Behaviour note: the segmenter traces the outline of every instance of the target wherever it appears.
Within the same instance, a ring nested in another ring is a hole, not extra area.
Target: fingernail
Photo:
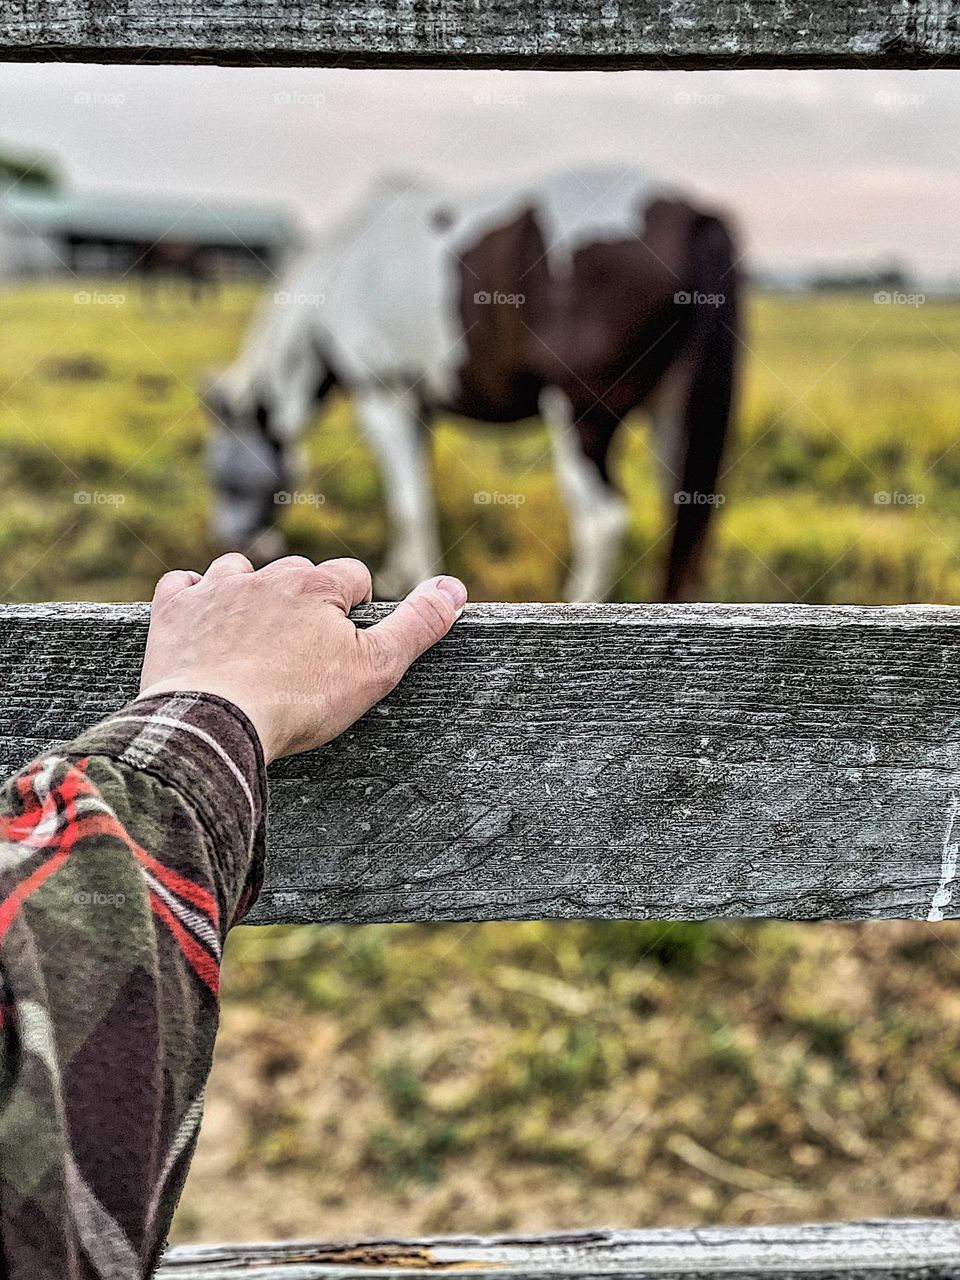
[[[455,619],[460,617],[467,599],[467,590],[464,584],[458,579],[450,577],[440,577],[436,583],[436,589],[445,595],[451,602],[456,610]]]

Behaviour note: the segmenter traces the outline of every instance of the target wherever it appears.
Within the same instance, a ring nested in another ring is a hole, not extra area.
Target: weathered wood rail
[[[500,606],[470,607],[452,635],[421,661],[398,690],[332,747],[280,763],[272,770],[270,869],[254,922],[468,920],[515,918],[951,918],[960,914],[960,888],[954,884],[960,808],[960,609],[763,606]],[[0,640],[6,701],[0,713],[0,767],[12,769],[52,739],[70,735],[134,694],[146,625],[145,606],[56,605],[0,608]],[[369,621],[382,605],[361,612]]]
[[[566,0],[521,4],[508,0],[292,0],[266,5],[258,0],[130,0],[115,6],[98,0],[4,0],[0,5],[0,59],[118,62],[205,62],[258,65],[584,68],[834,66],[877,67],[960,66],[960,14],[949,0],[726,0],[711,4],[699,0]]]
[[[960,1271],[960,1224],[919,1220],[795,1226],[683,1230],[593,1231],[543,1237],[357,1242],[339,1245],[301,1243],[266,1246],[206,1246],[171,1249],[159,1273],[162,1280],[352,1280],[362,1276],[409,1277],[413,1272],[450,1273],[476,1280],[501,1280],[515,1275],[541,1280],[591,1280],[609,1276],[685,1280],[722,1276],[727,1280],[840,1280],[955,1280]]]

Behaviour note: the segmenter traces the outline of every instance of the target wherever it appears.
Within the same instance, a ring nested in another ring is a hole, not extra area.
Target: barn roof
[[[181,198],[146,198],[139,195],[30,192],[15,188],[0,197],[0,212],[6,210],[17,222],[38,234],[65,238],[71,236],[112,241],[156,242],[162,240],[178,240],[213,245],[284,245],[298,240],[296,226],[288,213],[279,208],[232,205]]]

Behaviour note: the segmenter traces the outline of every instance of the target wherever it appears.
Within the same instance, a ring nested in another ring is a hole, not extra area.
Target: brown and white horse
[[[603,600],[615,583],[628,510],[608,473],[609,446],[624,417],[639,407],[650,412],[652,440],[674,529],[661,596],[668,601],[696,597],[703,550],[731,411],[738,344],[737,259],[727,221],[631,170],[584,169],[492,191],[462,194],[414,184],[381,184],[344,225],[299,260],[263,307],[236,361],[207,387],[205,398],[214,422],[210,453],[216,535],[222,544],[267,560],[283,551],[276,495],[294,489],[294,444],[333,385],[351,391],[361,425],[382,470],[392,542],[377,584],[382,595],[396,596],[442,567],[429,465],[429,420],[449,410],[483,422],[509,424],[541,414],[549,426],[561,488],[571,519],[572,564],[564,595],[571,600]]]

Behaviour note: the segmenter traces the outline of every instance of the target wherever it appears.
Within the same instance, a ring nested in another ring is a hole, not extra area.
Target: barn
[[[296,224],[288,212],[278,207],[222,204],[187,198],[146,198],[136,195],[39,190],[19,184],[0,194],[0,279],[65,273],[86,274],[116,274],[157,265],[198,268],[208,277],[265,275],[273,272],[288,252],[301,242]]]

